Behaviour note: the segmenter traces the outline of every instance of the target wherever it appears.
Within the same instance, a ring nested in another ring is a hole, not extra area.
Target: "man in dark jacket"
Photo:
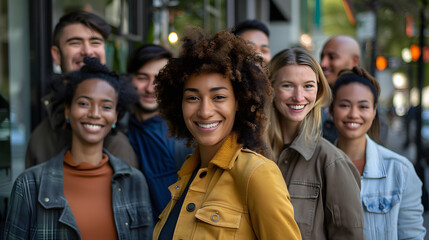
[[[108,37],[111,31],[111,27],[100,17],[92,13],[82,11],[78,11],[64,15],[59,21],[54,30],[53,38],[54,44],[51,48],[51,54],[54,64],[59,65],[64,73],[80,69],[83,65],[83,58],[87,56],[99,58],[101,63],[105,64],[106,60],[105,51],[105,41]],[[46,161],[60,153],[63,148],[70,145],[71,141],[71,131],[66,127],[66,123],[64,115],[64,103],[55,100],[52,93],[51,93],[41,99],[47,111],[48,117],[41,122],[33,131],[27,148],[26,157],[26,168],[30,167],[42,162]],[[134,167],[138,167],[136,156],[126,136],[119,131],[117,134],[107,136],[104,142],[104,147],[113,155],[122,159]]]
[[[127,133],[126,133],[138,157],[140,169],[144,174],[148,183],[154,217],[157,221],[158,216],[171,199],[171,195],[168,187],[177,181],[178,177],[177,172],[181,167],[187,155],[192,153],[192,149],[186,147],[185,142],[174,138],[170,138],[166,121],[159,116],[159,112],[157,100],[154,89],[154,81],[160,70],[166,65],[172,54],[161,46],[152,44],[148,44],[142,46],[134,51],[130,57],[128,62],[127,71],[131,76],[134,87],[135,85],[140,96],[140,100],[135,106],[134,113],[129,119]]]

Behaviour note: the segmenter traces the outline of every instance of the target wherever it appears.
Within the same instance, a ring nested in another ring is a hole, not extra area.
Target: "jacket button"
[[[49,202],[51,200],[47,197],[45,198],[44,199],[45,202]]]
[[[191,212],[195,210],[195,204],[194,203],[190,203],[186,206],[186,210],[189,212]]]
[[[207,172],[205,171],[203,172],[201,172],[199,176],[200,178],[204,178],[207,174]]]
[[[214,222],[216,223],[217,222],[220,220],[220,217],[218,212],[214,213],[216,214],[211,215],[210,219]]]

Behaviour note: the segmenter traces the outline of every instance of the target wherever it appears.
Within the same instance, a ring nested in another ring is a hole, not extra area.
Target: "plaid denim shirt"
[[[15,181],[10,198],[8,212],[5,225],[4,239],[81,239],[80,233],[69,205],[64,195],[63,170],[63,163],[64,155],[67,149],[64,149],[61,153],[47,162],[35,166],[23,172]],[[112,196],[114,219],[118,236],[118,239],[151,239],[153,227],[151,206],[147,183],[145,178],[141,172],[131,167],[120,159],[113,156],[104,150],[114,171],[112,178]]]

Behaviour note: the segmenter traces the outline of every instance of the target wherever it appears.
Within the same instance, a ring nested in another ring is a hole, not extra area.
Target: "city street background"
[[[415,163],[416,155],[417,151],[416,150],[416,146],[414,142],[409,143],[405,148],[406,134],[407,130],[406,129],[407,124],[404,118],[395,117],[390,120],[390,125],[388,135],[389,135],[387,144],[387,148],[388,148],[406,157]],[[429,190],[429,167],[426,161],[422,161],[424,169],[425,175],[425,186],[426,190]],[[424,211],[424,226],[428,232],[429,227],[429,211]],[[415,129],[414,124],[408,124],[410,128],[410,132],[414,133]],[[425,239],[429,240],[429,236],[427,231],[426,234]],[[426,150],[424,147],[423,151],[429,151],[426,145]]]

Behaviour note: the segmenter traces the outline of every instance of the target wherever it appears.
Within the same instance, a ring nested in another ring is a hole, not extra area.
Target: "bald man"
[[[360,48],[358,42],[353,38],[348,36],[340,35],[330,38],[325,44],[321,53],[321,66],[325,76],[330,86],[332,87],[337,79],[339,72],[343,69],[351,69],[359,64],[360,60]],[[323,137],[330,141],[331,143],[335,143],[338,133],[333,122],[332,117],[329,112],[328,108],[323,108],[322,111],[323,126],[322,124]],[[386,144],[388,135],[388,126],[384,117],[380,115],[380,140],[382,144]]]
[[[322,50],[321,57],[321,66],[325,76],[329,83],[331,87],[332,87],[336,80],[339,72],[343,69],[351,69],[359,64],[360,58],[360,48],[358,42],[354,39],[348,36],[336,36],[329,39],[325,44]]]

